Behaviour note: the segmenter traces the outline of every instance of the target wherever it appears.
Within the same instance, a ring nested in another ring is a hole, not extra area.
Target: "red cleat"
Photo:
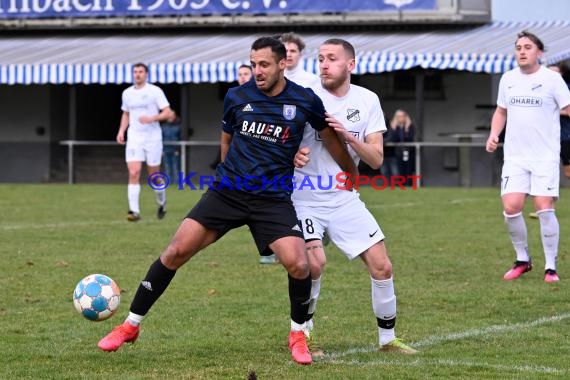
[[[551,283],[559,282],[560,280],[558,276],[556,271],[551,269],[547,269],[545,272],[544,282]]]
[[[518,278],[523,274],[532,270],[532,262],[530,261],[527,262],[523,261],[519,261],[517,260],[512,268],[507,272],[506,272],[504,276],[504,280],[513,280]]]
[[[138,338],[140,329],[139,326],[135,326],[125,321],[124,323],[116,327],[107,335],[99,341],[98,346],[101,349],[105,351],[115,351],[120,348],[123,343],[133,343]]]
[[[289,335],[289,347],[291,351],[293,360],[300,364],[311,364],[312,360],[312,357],[307,346],[305,333],[302,331],[295,332],[291,331]]]

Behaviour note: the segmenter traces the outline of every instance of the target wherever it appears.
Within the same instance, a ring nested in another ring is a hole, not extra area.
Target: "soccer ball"
[[[116,283],[108,276],[101,274],[92,274],[79,281],[73,293],[73,300],[76,310],[86,318],[92,321],[100,321],[110,318],[117,310],[120,303],[120,290]]]

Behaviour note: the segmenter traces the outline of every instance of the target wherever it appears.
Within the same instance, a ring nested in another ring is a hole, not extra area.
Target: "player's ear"
[[[281,59],[278,63],[279,68],[282,70],[284,70],[286,66],[286,58],[282,58],[284,59]]]

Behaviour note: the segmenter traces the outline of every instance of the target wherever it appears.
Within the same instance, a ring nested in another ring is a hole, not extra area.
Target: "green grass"
[[[143,221],[135,224],[125,222],[126,186],[92,185],[1,185],[0,190],[0,338],[0,378],[177,379],[246,379],[249,371],[255,371],[259,379],[507,379],[568,378],[570,350],[569,259],[570,191],[563,189],[557,213],[561,226],[559,267],[562,283],[554,285],[543,283],[543,258],[537,220],[528,220],[530,249],[536,269],[515,282],[504,282],[501,277],[515,259],[501,215],[498,189],[429,189],[398,191],[362,190],[362,196],[382,226],[394,268],[398,305],[397,335],[421,348],[421,354],[411,357],[376,352],[371,346],[378,340],[375,319],[371,310],[369,277],[361,261],[348,262],[335,247],[328,247],[328,263],[316,317],[319,339],[329,356],[309,367],[292,364],[286,343],[289,325],[286,273],[281,266],[260,266],[251,237],[245,228],[234,231],[201,253],[178,272],[170,287],[145,319],[139,341],[110,354],[99,351],[97,341],[124,318],[139,281],[168,242],[178,224],[199,197],[200,192],[169,190],[169,213],[164,221],[156,221],[153,193],[145,186],[141,198]],[[124,291],[118,316],[97,324],[82,318],[73,308],[72,293],[77,282],[89,273],[104,273],[114,278]]]

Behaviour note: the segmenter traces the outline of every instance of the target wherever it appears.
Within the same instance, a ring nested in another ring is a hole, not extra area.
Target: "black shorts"
[[[561,150],[560,155],[562,162],[563,165],[566,166],[570,165],[570,141],[562,141],[561,144]]]
[[[269,248],[269,244],[280,238],[288,236],[295,236],[303,239],[303,234],[293,205],[290,200],[282,200],[271,198],[267,198],[241,191],[225,189],[217,190],[208,189],[203,195],[200,200],[188,214],[187,218],[195,220],[208,229],[219,231],[220,237],[230,230],[244,225],[248,226],[253,237],[258,250],[261,255],[269,255],[273,253]]]

